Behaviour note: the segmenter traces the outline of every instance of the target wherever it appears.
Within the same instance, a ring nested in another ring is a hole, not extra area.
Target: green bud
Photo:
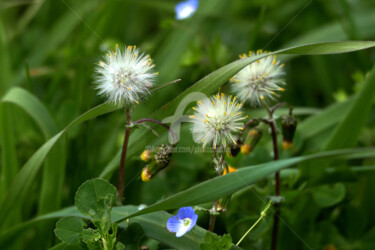
[[[257,144],[261,138],[263,133],[262,134],[262,130],[258,127],[256,127],[250,129],[245,140],[244,144],[241,145],[241,153],[245,155],[250,154],[254,149]]]
[[[282,118],[282,128],[283,140],[283,144],[282,144],[284,149],[287,150],[293,146],[293,138],[296,130],[297,124],[297,122],[293,115],[292,115],[290,111],[290,114]]]
[[[172,155],[173,150],[173,146],[172,145],[162,144],[162,145],[156,148],[153,152],[154,157],[152,158],[151,162],[147,165],[145,167],[142,171],[141,177],[144,182],[150,181],[158,172],[165,168],[169,164],[171,155]]]

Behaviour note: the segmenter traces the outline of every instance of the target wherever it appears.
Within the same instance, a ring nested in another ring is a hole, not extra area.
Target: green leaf
[[[141,245],[140,246],[141,242],[145,235],[142,227],[141,224],[137,223],[131,223],[125,230],[120,233],[118,240],[122,242],[126,245],[126,249],[132,250],[136,250],[140,249]]]
[[[127,228],[129,224],[136,223],[140,224],[142,227],[146,236],[168,245],[174,248],[181,249],[199,249],[199,247],[191,233],[185,234],[182,238],[177,238],[175,234],[171,233],[166,230],[166,224],[168,219],[173,216],[173,215],[163,211],[159,212],[151,213],[130,219],[128,223],[126,222],[120,224],[119,226],[123,228]],[[0,233],[0,249],[4,248],[11,242],[18,239],[20,235],[28,229],[46,220],[70,216],[74,216],[88,219],[88,217],[84,216],[78,211],[76,207],[69,207],[56,212],[51,213],[37,217],[32,220],[16,226],[13,228]],[[128,215],[137,212],[139,207],[133,206],[122,206],[120,207],[113,207],[111,215],[113,222]],[[198,242],[202,242],[207,232],[206,230],[196,225],[194,228],[194,234]]]
[[[81,218],[75,217],[64,217],[57,222],[55,232],[56,236],[63,242],[72,245],[79,245],[80,241],[88,242],[93,240],[97,240],[101,237],[99,232],[95,231],[91,229],[85,229],[86,224]]]
[[[220,176],[201,183],[186,190],[171,196],[144,209],[119,220],[122,221],[128,218],[156,211],[172,209],[187,206],[191,206],[201,204],[219,199],[225,196],[247,187],[252,184],[269,175],[283,169],[308,160],[319,159],[330,157],[357,157],[359,153],[361,157],[373,157],[374,149],[372,148],[364,148],[360,149],[350,149],[324,152],[303,156],[265,163],[253,166],[242,168],[233,173],[224,176]]]
[[[366,123],[370,113],[371,109],[372,103],[375,97],[375,68],[374,66],[367,76],[364,85],[352,104],[347,110],[347,112],[343,119],[340,123],[335,129],[324,146],[324,150],[329,150],[343,148],[353,147],[356,142],[361,129]]]
[[[4,222],[6,218],[12,214],[14,210],[14,207],[18,207],[23,200],[27,193],[31,190],[31,186],[34,182],[41,165],[50,151],[59,139],[71,128],[83,122],[104,114],[108,113],[119,108],[107,103],[98,106],[86,112],[80,116],[72,122],[65,128],[45,143],[35,152],[18,173],[11,185],[4,199],[0,205],[0,226]]]
[[[300,133],[305,139],[309,139],[315,136],[323,131],[333,127],[340,122],[341,118],[353,103],[356,95],[343,102],[335,103],[321,111],[321,112],[315,115],[311,116],[304,120],[298,125],[297,129]]]
[[[312,190],[312,194],[315,201],[320,207],[329,207],[337,204],[343,200],[345,196],[346,191],[345,190],[345,186],[341,183],[337,183],[331,186],[329,185],[324,185],[317,187]]]
[[[45,166],[43,170],[43,175],[41,187],[41,194],[39,200],[39,213],[41,214],[59,209],[60,204],[60,200],[65,173],[65,167],[64,144],[62,140],[61,142],[56,144],[46,160]],[[3,97],[2,102],[7,103],[11,103],[17,105],[33,118],[33,119],[38,125],[42,131],[46,140],[50,139],[54,135],[59,132],[58,131],[57,125],[45,106],[33,95],[25,90],[16,87],[7,92],[7,94]]]
[[[103,218],[105,214],[110,212],[113,206],[115,205],[117,197],[117,191],[115,187],[107,181],[102,179],[93,179],[85,182],[80,186],[76,193],[75,200],[75,204],[77,208],[81,213],[90,217],[95,220],[101,220],[106,219],[108,222],[110,218]]]
[[[175,98],[164,105],[152,114],[151,117],[157,119],[163,119],[173,114],[174,108],[178,106],[185,97],[194,92],[199,92],[207,95],[211,95],[216,91],[234,75],[247,65],[268,55],[277,54],[288,54],[311,55],[322,55],[344,53],[370,48],[375,46],[375,41],[345,41],[343,42],[334,42],[320,43],[298,46],[277,51],[264,55],[253,56],[238,60],[222,67],[203,78],[191,86]],[[118,168],[118,164],[112,164],[119,161],[120,154],[118,153],[112,161],[106,167],[99,176],[100,178],[108,177],[112,172]],[[140,152],[145,145],[137,140],[131,140],[130,143],[128,153],[128,157]],[[149,131],[143,130],[138,130],[133,134],[133,138],[144,138]],[[163,132],[156,127],[156,130]]]
[[[230,234],[224,234],[223,236],[219,236],[215,234],[209,233],[207,233],[205,238],[204,240],[205,242],[201,244],[201,249],[204,250],[226,250],[231,249],[232,245],[233,245],[232,240],[232,236],[231,238]]]

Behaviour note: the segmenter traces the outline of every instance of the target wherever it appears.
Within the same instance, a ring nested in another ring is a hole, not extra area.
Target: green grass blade
[[[234,173],[212,179],[201,183],[186,190],[171,196],[144,209],[128,216],[122,219],[122,220],[140,215],[157,211],[177,208],[187,206],[191,206],[201,204],[219,199],[249,186],[271,174],[304,161],[315,159],[320,159],[328,157],[336,157],[343,156],[347,157],[351,156],[355,156],[360,152],[363,157],[373,157],[375,148],[367,148],[365,149],[352,149],[332,151],[325,152],[304,156],[275,161],[248,167],[242,168]]]
[[[48,212],[57,210],[60,205],[60,200],[62,189],[65,173],[65,168],[64,145],[63,141],[59,141],[51,151],[46,160],[43,170],[43,176],[41,186],[41,192],[39,198],[39,213],[42,214]],[[42,131],[46,140],[50,139],[54,135],[58,133],[58,129],[54,120],[44,105],[34,96],[28,92],[20,88],[12,88],[3,98],[3,103],[11,103],[16,105],[23,109],[27,113],[29,114],[38,125]]]
[[[8,188],[9,188],[10,184],[16,175],[19,167],[18,165],[14,134],[12,123],[11,111],[9,107],[5,107],[2,105],[0,105],[0,134],[1,156],[0,189],[0,202],[2,201]],[[10,67],[10,58],[8,52],[9,51],[8,46],[6,43],[5,31],[3,26],[3,22],[0,18],[0,88],[0,97],[2,97],[10,87],[11,70]],[[12,219],[17,220],[16,217]]]
[[[12,103],[18,106],[28,113],[38,125],[46,138],[49,138],[56,134],[58,131],[57,125],[51,115],[46,108],[36,97],[25,90],[21,88],[17,87],[10,89],[2,99],[2,102]]]
[[[375,67],[369,72],[366,78],[364,85],[352,104],[348,109],[345,116],[340,124],[336,128],[333,132],[324,146],[324,150],[330,150],[335,149],[346,148],[354,146],[356,142],[361,129],[366,123],[370,113],[372,104],[375,97]]]
[[[341,119],[341,118],[352,104],[354,102],[355,96],[349,98],[344,102],[336,103],[328,107],[318,114],[312,116],[306,119],[299,124],[297,128],[302,136],[306,139],[310,138],[318,134],[322,131],[330,128],[337,124]]]
[[[37,174],[40,169],[41,165],[47,156],[50,151],[56,143],[62,136],[66,132],[71,128],[83,122],[104,114],[114,111],[114,110],[119,109],[110,104],[106,103],[93,108],[80,116],[72,122],[65,128],[45,143],[33,155],[25,164],[19,172],[12,183],[4,199],[0,205],[0,226],[6,219],[11,214],[13,213],[14,207],[18,207],[23,200],[35,180]]]

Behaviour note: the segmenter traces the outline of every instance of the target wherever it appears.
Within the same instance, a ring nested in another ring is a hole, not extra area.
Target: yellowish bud
[[[150,181],[152,176],[150,174],[148,170],[148,167],[146,167],[142,170],[141,177],[141,178],[143,182],[147,182]]]
[[[228,166],[229,173],[232,173],[236,171],[237,169],[229,165]],[[227,168],[224,168],[223,176],[224,175],[228,174],[227,173]]]
[[[293,143],[289,141],[285,141],[285,139],[282,144],[282,147],[286,150],[288,150],[293,147]]]
[[[252,150],[251,149],[250,145],[246,144],[242,144],[244,145],[241,145],[241,152],[243,155],[247,155],[251,153]]]
[[[140,156],[141,160],[145,162],[148,162],[151,158],[151,151],[149,150],[144,150]]]

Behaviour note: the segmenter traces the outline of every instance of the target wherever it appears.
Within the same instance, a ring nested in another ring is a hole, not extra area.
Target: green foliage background
[[[174,6],[178,1],[161,0],[63,1],[0,1],[0,95],[3,101],[0,107],[1,171],[0,182],[0,242],[3,249],[45,249],[59,243],[53,234],[55,219],[30,221],[30,219],[73,205],[75,192],[84,181],[100,176],[117,184],[118,153],[121,147],[125,120],[123,112],[108,105],[100,106],[77,122],[86,121],[69,129],[67,135],[57,134],[82,113],[104,102],[103,98],[97,97],[93,84],[94,67],[104,52],[115,45],[135,45],[151,55],[159,72],[159,84],[181,77],[182,81],[157,92],[144,103],[137,106],[134,119],[152,115],[161,120],[175,108],[158,109],[209,73],[236,60],[238,54],[257,49],[275,50],[308,43],[347,40],[375,40],[375,3],[369,0],[299,1],[201,0],[197,14],[185,21],[174,21]],[[280,100],[293,104],[299,121],[294,149],[289,152],[281,151],[281,159],[343,148],[363,147],[367,157],[347,160],[308,160],[282,172],[282,194],[287,200],[282,206],[282,220],[280,227],[279,249],[323,249],[330,245],[340,249],[372,249],[375,245],[373,182],[375,178],[375,157],[371,157],[371,147],[375,145],[374,70],[365,83],[365,76],[374,65],[375,50],[370,49],[346,54],[301,56],[287,55],[278,56],[286,63],[287,89]],[[139,174],[144,164],[138,158],[144,145],[157,145],[167,140],[164,131],[157,129],[159,138],[145,127],[132,132],[126,175],[125,204],[152,204],[213,177],[214,173],[209,154],[175,153],[170,166],[148,183],[141,183]],[[273,194],[274,184],[270,178],[263,178],[254,185],[242,188],[233,195],[227,214],[218,218],[216,234],[230,233],[235,243],[257,218],[265,203],[266,197]],[[23,182],[13,182],[21,168],[42,145],[56,134],[62,137],[48,155],[40,170],[25,171]],[[239,169],[271,161],[271,140],[266,134],[253,154],[234,158],[230,163]],[[264,249],[270,246],[271,215],[243,243],[244,248]],[[183,124],[179,146],[194,146],[187,124]],[[202,213],[199,217],[199,225],[207,229],[208,217]],[[204,91],[213,92],[217,90],[215,83],[205,82]],[[258,110],[248,109],[246,113],[251,117],[259,117],[265,114]],[[142,242],[157,248],[157,242],[148,237]],[[24,191],[17,191],[20,196],[9,195],[9,189],[19,190],[27,186]],[[133,220],[152,220],[151,215]],[[210,190],[219,194],[226,187]],[[174,237],[161,231],[162,237]],[[229,91],[228,85],[224,85],[221,90]],[[129,207],[129,213],[135,212],[134,207]]]

